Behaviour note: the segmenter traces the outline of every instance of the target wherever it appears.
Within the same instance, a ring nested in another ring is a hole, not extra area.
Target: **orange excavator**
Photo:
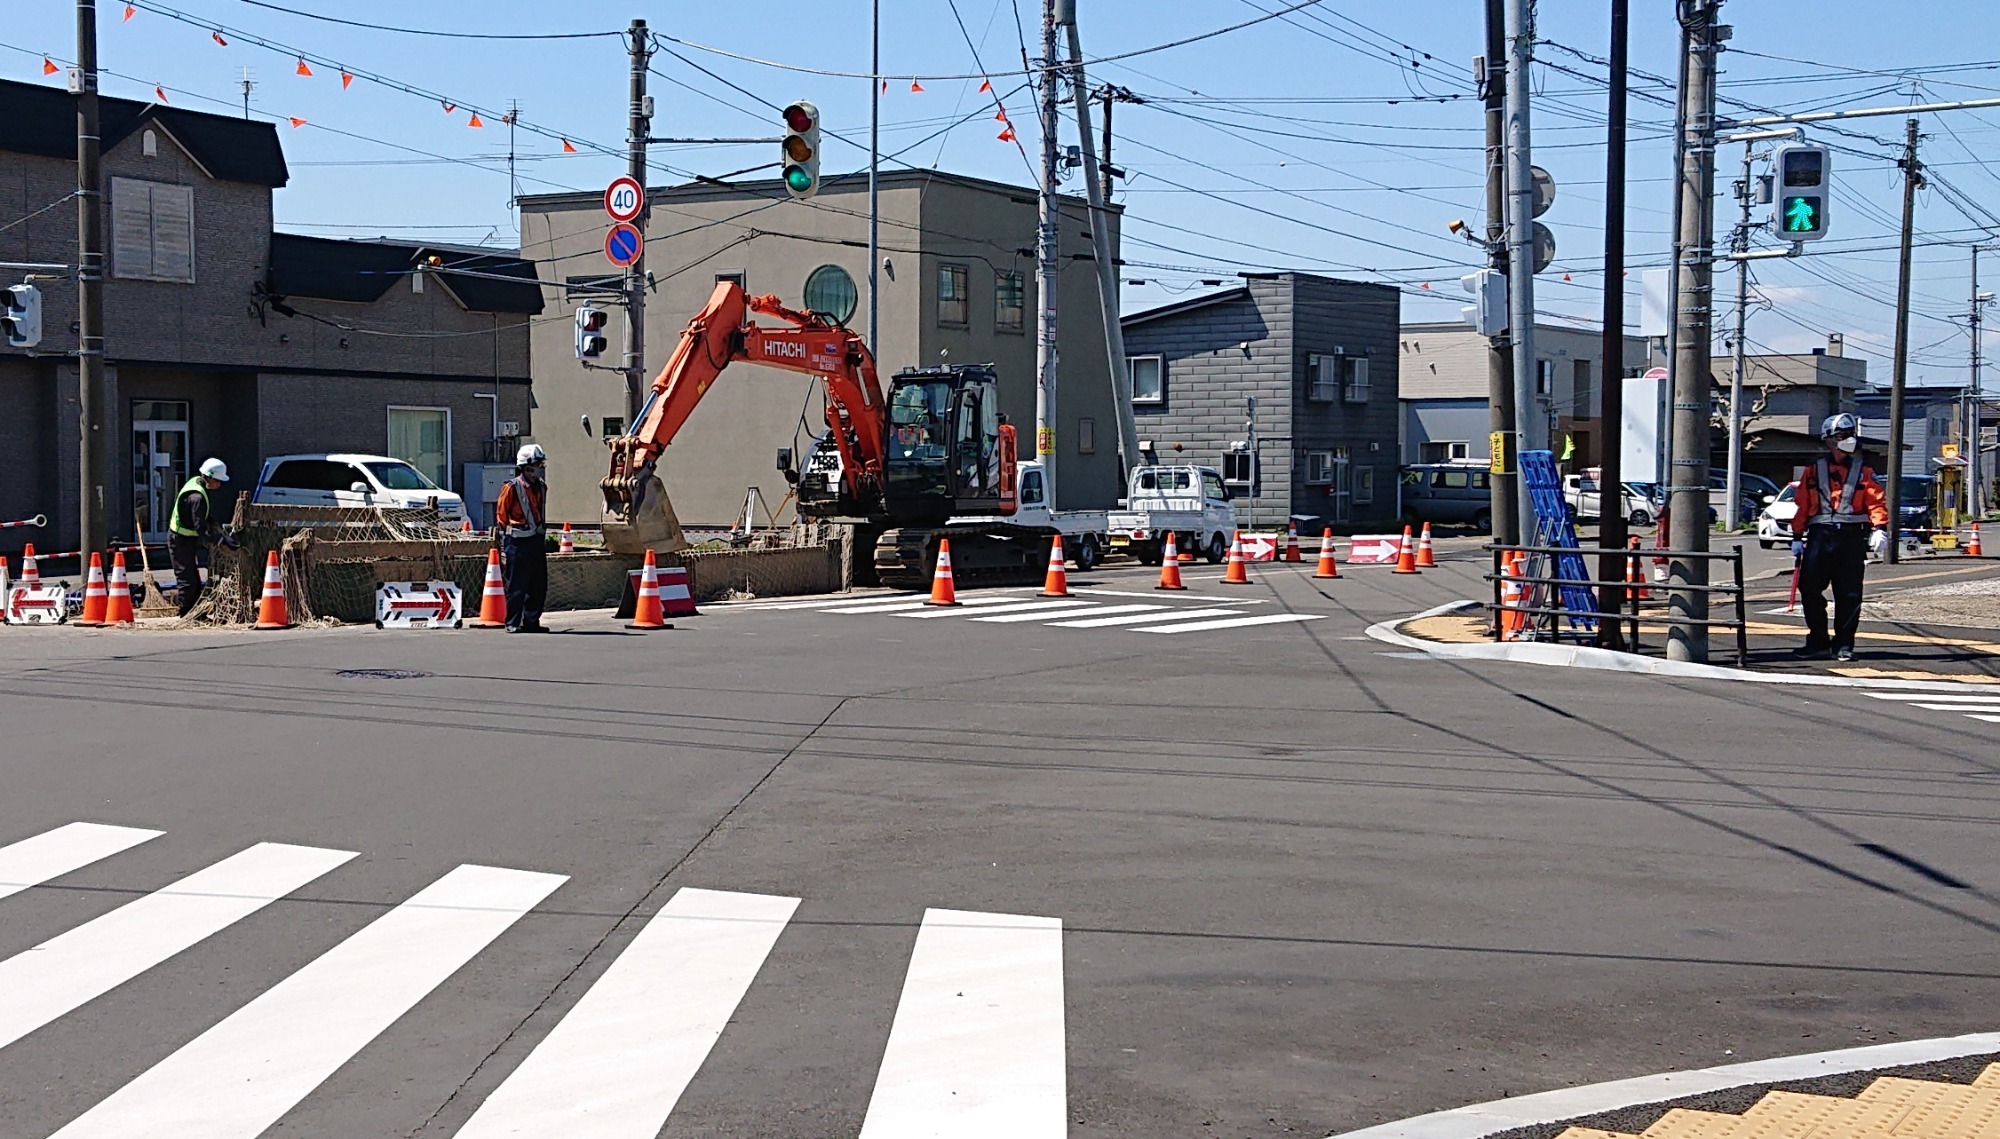
[[[736,283],[723,280],[684,331],[629,433],[609,440],[610,473],[600,484],[605,500],[604,531],[607,548],[629,554],[678,542],[679,527],[655,465],[721,372],[735,361],[816,375],[825,384],[824,431],[796,470],[788,447],[779,450],[779,467],[796,488],[800,519],[853,527],[856,549],[874,551],[869,562],[881,583],[917,588],[927,584],[941,538],[950,538],[957,580],[1039,581],[1050,530],[1008,522],[1015,509],[1016,431],[1000,417],[998,377],[989,365],[904,369],[891,377],[886,398],[871,354],[859,335],[824,314],[787,308],[774,296],[747,297]],[[783,322],[777,327],[749,322],[751,312]]]

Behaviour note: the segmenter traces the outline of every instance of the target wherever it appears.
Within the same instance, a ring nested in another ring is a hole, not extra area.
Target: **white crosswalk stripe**
[[[700,1068],[800,901],[794,898],[682,888],[648,924],[589,991],[459,1131],[456,1139],[649,1139],[658,1134],[681,1095]]]
[[[1061,923],[1052,918],[930,909],[921,926],[860,1139],[1057,1139],[1066,1134],[1066,1083]]]
[[[267,991],[99,1103],[55,1134],[54,1139],[151,1139],[158,1136],[199,1136],[203,1139],[255,1139],[362,1048],[565,881],[564,875],[461,865]]]
[[[469,963],[569,879],[561,874],[461,864],[271,986],[70,1120],[50,1139],[255,1139],[275,1126],[346,1065]],[[455,1139],[648,1139],[660,1133],[712,1054],[802,902],[793,897],[683,887],[653,916],[459,1128]],[[926,909],[895,1006],[880,1008],[889,1030],[860,1139],[1054,1139],[1066,1133],[1066,1055],[1062,923],[1053,917]],[[357,858],[352,852],[266,842],[251,846],[0,963],[0,1049],[7,1046]],[[0,848],[0,869],[38,883],[161,835],[159,831],[72,824]],[[537,998],[523,992],[525,1019]]]
[[[1142,633],[1173,634],[1286,623],[1293,623],[1323,619],[1323,615],[1307,614],[1282,613],[1278,614],[1259,614],[1229,618],[1142,627],[1135,630]]]
[[[160,836],[164,832],[78,821],[0,848],[0,899],[64,875]]]
[[[1068,628],[1100,628],[1138,625],[1160,622],[1168,615],[1160,611],[1169,608],[1165,606],[1152,606],[1148,611],[1134,615],[1110,616],[1114,611],[1114,607],[1108,607],[1082,619],[1051,622],[1055,627]],[[1196,608],[1177,611],[1172,615],[1183,620],[1200,618],[1239,615],[1241,610],[1214,608]],[[1122,610],[1130,607],[1115,607]]]
[[[977,624],[1036,625],[1061,629],[1112,629],[1161,634],[1185,634],[1298,624],[1325,619],[1325,614],[1257,612],[1249,606],[1269,604],[1269,598],[1216,598],[1091,587],[1073,589],[1070,597],[1048,598],[1032,593],[992,590],[958,596],[958,607],[931,606],[922,596],[903,594],[854,599],[823,598],[814,601],[735,606],[730,609],[804,610],[843,616],[946,620],[956,618]]]
[[[352,852],[262,842],[0,963],[0,1048],[5,1046],[207,938],[355,857]]]
[[[1864,689],[1865,694],[1878,700],[1895,702],[1901,706],[1929,711],[1958,712],[1967,718],[1986,723],[2000,723],[2000,686],[1982,685],[1966,683],[1952,683],[1924,689],[1902,688],[1884,690]]]

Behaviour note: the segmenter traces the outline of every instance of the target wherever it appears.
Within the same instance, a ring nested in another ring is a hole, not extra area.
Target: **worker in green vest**
[[[199,601],[203,592],[200,568],[204,546],[213,543],[234,544],[215,517],[209,493],[229,480],[226,466],[220,459],[211,457],[202,463],[197,474],[187,480],[176,496],[170,520],[170,556],[176,582],[178,613],[185,618]]]

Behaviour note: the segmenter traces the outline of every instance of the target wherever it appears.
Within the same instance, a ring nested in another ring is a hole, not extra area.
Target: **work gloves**
[[[1803,541],[1795,538],[1790,544],[1790,549],[1795,561],[1803,558],[1805,545]]]
[[[1871,554],[1880,555],[1885,552],[1889,544],[1889,537],[1885,530],[1878,529],[1872,531],[1869,540],[1869,550]]]

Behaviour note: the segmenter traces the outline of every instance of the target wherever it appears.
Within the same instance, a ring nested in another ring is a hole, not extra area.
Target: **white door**
[[[1347,449],[1343,447],[1335,450],[1328,498],[1330,523],[1334,525],[1345,525],[1350,521],[1352,494],[1352,467]]]
[[[175,494],[189,477],[188,403],[178,401],[135,401],[132,406],[133,414],[131,466],[135,523],[144,542],[167,541]]]

